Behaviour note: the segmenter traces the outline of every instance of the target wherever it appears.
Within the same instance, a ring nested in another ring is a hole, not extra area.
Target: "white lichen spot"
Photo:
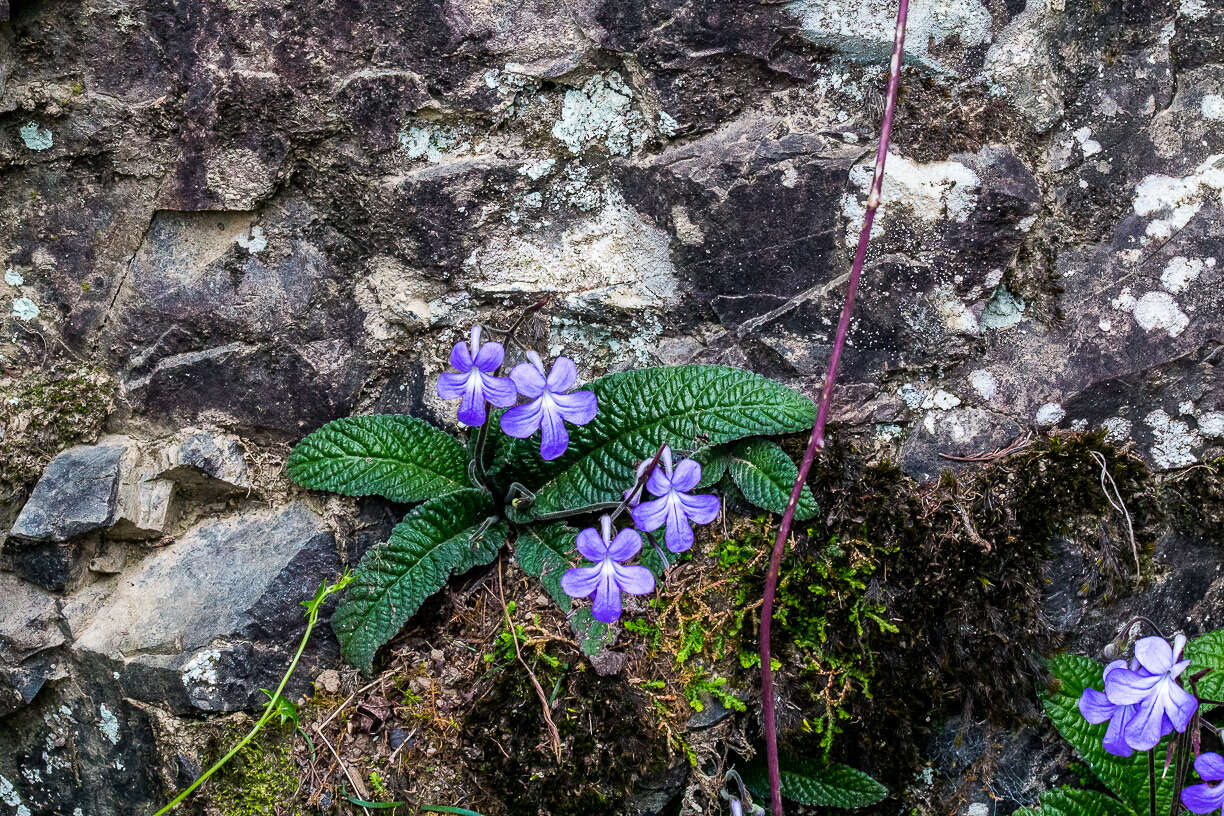
[[[1137,184],[1133,204],[1134,213],[1141,216],[1160,215],[1147,224],[1146,235],[1150,238],[1165,240],[1184,227],[1201,208],[1205,198],[1213,192],[1224,190],[1224,154],[1217,154],[1208,158],[1192,173],[1183,177],[1175,177],[1158,174],[1148,175]]]
[[[980,329],[977,318],[964,302],[958,297],[951,286],[939,288],[931,294],[931,298],[941,322],[948,331],[959,334],[970,335],[975,335],[979,333]]]
[[[474,144],[470,138],[455,127],[424,123],[407,125],[399,132],[399,142],[407,157],[411,160],[423,159],[433,164],[441,163],[445,160],[481,151],[483,144]]]
[[[910,410],[916,410],[920,407],[924,397],[924,392],[911,383],[906,383],[898,388],[897,393],[905,403]]]
[[[22,297],[13,299],[12,310],[13,316],[27,322],[35,319],[39,316],[40,312],[39,308],[34,301],[26,297]]]
[[[969,379],[970,384],[983,400],[990,401],[997,395],[998,386],[996,378],[990,371],[983,369],[979,369],[971,373]]]
[[[1090,128],[1086,126],[1078,129],[1072,133],[1073,136],[1079,144],[1084,157],[1089,157],[1101,152],[1102,148],[1099,142],[1091,138],[1092,133]]]
[[[1116,444],[1120,444],[1130,439],[1132,428],[1132,423],[1127,419],[1120,417],[1111,417],[1106,419],[1101,423],[1101,427],[1105,430],[1105,439]]]
[[[30,122],[19,129],[19,133],[26,147],[34,151],[41,151],[49,149],[53,146],[53,133],[48,129],[42,128],[35,122]]]
[[[235,243],[246,250],[251,254],[257,254],[267,247],[267,239],[262,227],[257,225],[252,227],[248,233],[239,235],[234,238]]]
[[[534,181],[539,179],[547,175],[552,171],[556,160],[551,158],[546,158],[522,166],[518,169],[519,174],[523,175]]]
[[[1058,424],[1066,415],[1065,410],[1057,403],[1052,402],[1044,404],[1038,408],[1035,416],[1035,420],[1038,425],[1044,427],[1049,427]]]
[[[572,304],[586,304],[630,310],[667,307],[677,299],[679,284],[672,261],[669,235],[647,221],[613,192],[605,206],[595,216],[577,221],[557,239],[545,240],[536,234],[493,239],[464,262],[473,275],[473,288],[484,294],[507,295],[517,293],[555,292]]]
[[[1219,120],[1224,119],[1224,96],[1217,94],[1206,94],[1201,101],[1200,110],[1203,117],[1210,120]]]
[[[817,44],[834,49],[860,60],[887,59],[891,54],[895,27],[893,7],[884,0],[792,0],[785,9],[799,21],[801,36]],[[931,54],[931,48],[953,39],[964,49],[989,43],[992,21],[989,11],[978,0],[942,0],[912,5],[907,24],[906,56],[936,70],[950,70]]]
[[[885,212],[891,206],[904,207],[925,221],[948,220],[964,223],[977,206],[980,177],[971,169],[958,161],[941,161],[924,164],[913,162],[901,155],[889,153],[882,194],[883,203],[878,210],[872,231],[872,237],[884,234]],[[846,246],[856,246],[861,229],[874,172],[874,160],[866,159],[850,169],[849,183],[859,194],[847,193],[842,200],[842,211],[847,220]]]
[[[566,92],[562,105],[561,118],[553,124],[552,135],[565,144],[571,153],[578,154],[591,142],[601,142],[613,155],[626,155],[644,141],[646,136],[641,115],[633,107],[633,92],[624,82],[619,73],[615,71],[592,76],[581,89],[571,89]]]
[[[31,812],[24,804],[14,785],[4,776],[0,775],[0,801],[9,806],[15,808],[14,816],[30,816]]]
[[[1173,294],[1181,294],[1195,280],[1199,277],[1203,270],[1205,265],[1209,266],[1214,264],[1214,258],[1209,259],[1206,265],[1203,259],[1174,256],[1167,264],[1161,274],[1161,284],[1164,289]]]
[[[1180,15],[1190,19],[1200,19],[1206,17],[1208,11],[1207,0],[1180,0],[1178,11]]]
[[[1178,406],[1178,411],[1179,415],[1189,415],[1193,414],[1195,407],[1193,401],[1182,401]]]
[[[676,119],[665,111],[660,111],[658,127],[660,134],[667,138],[674,138],[679,131],[679,124]]]
[[[1202,413],[1198,418],[1198,430],[1201,435],[1211,438],[1219,438],[1224,437],[1224,412],[1216,411]]]
[[[11,268],[5,270],[4,279],[9,286],[18,287],[24,285],[24,279],[22,275]]]
[[[1181,310],[1176,301],[1169,293],[1162,291],[1153,291],[1145,294],[1135,303],[1132,315],[1141,328],[1148,332],[1160,330],[1167,333],[1169,337],[1175,337],[1181,334],[1189,323],[1189,318]]]
[[[1005,286],[999,285],[995,290],[991,299],[984,308],[980,322],[983,329],[998,330],[1008,329],[1015,326],[1021,322],[1026,306],[1023,298],[1012,294]]]
[[[100,721],[98,725],[99,729],[106,738],[113,744],[118,744],[120,733],[120,725],[114,714],[109,710],[105,704],[100,704],[99,709]]]
[[[1112,329],[1112,321],[1107,318],[1101,318],[1098,323],[1098,327],[1101,331],[1105,333],[1109,333]]]
[[[1111,306],[1117,310],[1127,312],[1133,312],[1137,302],[1129,287],[1123,287],[1117,296],[1111,299]]]
[[[968,806],[966,816],[990,816],[990,806],[984,803],[973,803]]]
[[[938,388],[922,401],[921,407],[925,409],[945,410],[949,410],[962,404],[960,398],[949,392]]]
[[[1035,215],[1028,216],[1021,219],[1016,223],[1019,230],[1026,233],[1030,231],[1038,219],[1038,215],[1034,214]]]
[[[181,680],[184,686],[189,689],[194,686],[202,685],[215,686],[219,680],[217,669],[222,653],[216,649],[206,649],[196,654],[183,665],[181,672]]]
[[[1192,452],[1193,448],[1201,444],[1202,440],[1198,434],[1190,430],[1186,422],[1172,418],[1163,410],[1157,409],[1146,415],[1144,422],[1153,432],[1153,444],[1150,451],[1153,462],[1163,470],[1193,464],[1197,459]]]

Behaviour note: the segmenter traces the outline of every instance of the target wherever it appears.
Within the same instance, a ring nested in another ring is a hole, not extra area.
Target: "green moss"
[[[217,777],[212,798],[215,806],[223,816],[300,816],[304,811],[283,804],[299,788],[298,769],[292,757],[291,747],[270,734],[267,738],[262,735],[243,749]]]

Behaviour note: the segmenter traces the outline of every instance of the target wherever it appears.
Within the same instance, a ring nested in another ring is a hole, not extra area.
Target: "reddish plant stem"
[[[770,639],[773,609],[782,558],[800,496],[817,451],[824,446],[824,432],[829,413],[839,363],[846,341],[875,213],[880,204],[885,165],[899,85],[899,77],[909,0],[900,0],[897,14],[894,44],[886,93],[879,146],[863,224],[850,274],[844,303],[837,329],[815,423],[780,524],[769,562],[761,614],[760,641],[762,704],[772,815],[783,816],[777,744],[776,717],[772,677]]]

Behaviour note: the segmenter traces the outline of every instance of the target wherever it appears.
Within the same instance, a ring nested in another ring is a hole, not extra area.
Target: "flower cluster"
[[[441,374],[436,387],[439,397],[446,400],[461,399],[458,420],[467,426],[483,426],[487,420],[486,403],[509,410],[502,414],[499,425],[506,434],[519,438],[529,438],[538,430],[541,434],[541,457],[546,460],[556,459],[567,449],[570,437],[564,423],[582,426],[590,422],[597,413],[597,399],[593,391],[572,391],[577,381],[577,370],[573,361],[566,357],[558,357],[548,372],[538,352],[527,351],[528,360],[515,366],[508,377],[495,376],[504,361],[505,351],[503,345],[496,342],[481,343],[481,326],[472,329],[469,343],[458,343],[451,349],[450,362],[455,371]],[[520,395],[530,401],[516,406]]]
[[[1180,733],[1185,731],[1198,707],[1198,700],[1179,684],[1178,679],[1191,662],[1180,658],[1187,639],[1179,633],[1172,645],[1162,637],[1145,637],[1135,644],[1134,658],[1128,663],[1118,659],[1106,667],[1103,674],[1104,692],[1089,688],[1085,689],[1078,703],[1079,711],[1089,723],[1109,723],[1102,745],[1109,753],[1127,758],[1135,751],[1151,750],[1166,736],[1175,730]]]
[[[654,460],[646,460],[638,467],[636,484],[625,493],[625,505],[632,507],[631,514],[637,528],[648,533],[663,528],[665,545],[670,552],[681,553],[691,548],[694,538],[692,523],[707,524],[716,519],[721,507],[720,498],[711,494],[691,494],[701,480],[701,465],[693,459],[684,459],[674,464],[671,447],[663,446],[658,463],[646,481],[645,490],[657,498],[643,502],[638,495],[642,478]],[[572,568],[563,576],[562,587],[569,596],[579,598],[594,595],[592,614],[597,621],[610,622],[617,620],[621,612],[621,593],[646,594],[654,589],[653,575],[644,567],[622,565],[640,551],[642,545],[639,530],[623,529],[612,538],[612,518],[605,514],[601,519],[602,535],[593,528],[584,529],[578,536],[578,551],[594,564]]]

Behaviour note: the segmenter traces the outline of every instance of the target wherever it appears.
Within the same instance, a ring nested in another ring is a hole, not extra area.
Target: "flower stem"
[[[290,664],[264,710],[263,714],[250,731],[227,753],[163,808],[156,812],[153,816],[162,816],[177,806],[209,778],[222,768],[250,742],[276,713],[277,704],[287,683],[295,670],[316,624],[323,600],[349,583],[351,576],[346,573],[337,583],[322,586],[313,600],[303,603],[307,608],[307,625],[297,650]]]
[[[1155,757],[1154,750],[1148,750],[1149,798],[1149,806],[1150,816],[1156,816],[1156,786],[1155,763]]]
[[[873,178],[841,314],[837,328],[815,423],[780,524],[769,562],[761,614],[760,645],[762,692],[762,708],[772,816],[783,816],[777,744],[776,714],[773,690],[770,639],[773,609],[782,558],[800,496],[818,449],[824,447],[824,435],[839,363],[846,341],[875,213],[880,204],[884,171],[898,92],[909,0],[899,0],[893,49]]]

